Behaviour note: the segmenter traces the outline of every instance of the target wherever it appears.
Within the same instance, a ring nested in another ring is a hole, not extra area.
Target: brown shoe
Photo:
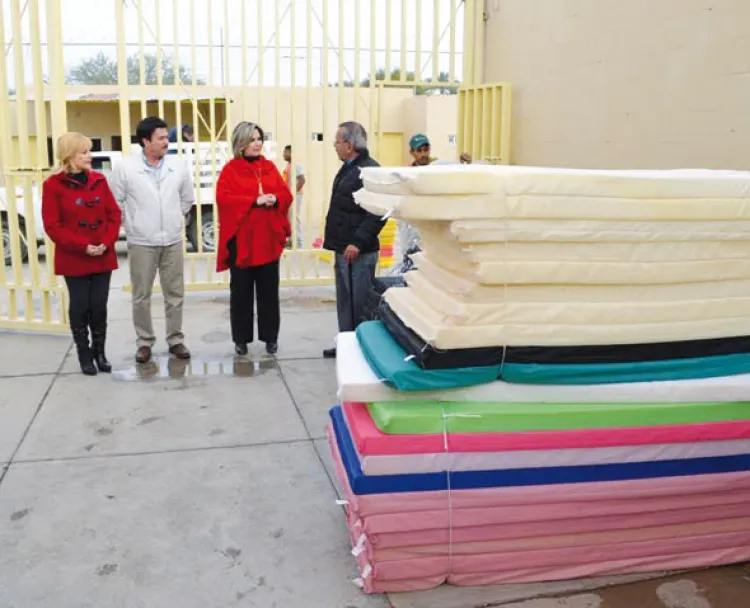
[[[136,362],[141,364],[149,362],[151,360],[152,352],[150,346],[142,346],[138,348],[135,358]]]
[[[179,359],[187,360],[191,358],[191,354],[188,348],[183,344],[177,344],[169,347],[169,352]]]

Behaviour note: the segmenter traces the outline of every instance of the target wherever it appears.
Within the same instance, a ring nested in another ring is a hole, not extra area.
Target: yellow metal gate
[[[330,260],[320,248],[332,179],[340,165],[332,147],[336,126],[347,119],[361,122],[368,131],[372,154],[377,158],[381,151],[395,164],[397,142],[404,148],[415,127],[404,108],[416,96],[446,95],[456,100],[458,87],[480,82],[483,2],[479,0],[111,0],[86,3],[87,19],[100,25],[102,43],[81,42],[63,29],[61,15],[77,13],[76,0],[4,0],[0,5],[0,47],[6,52],[0,63],[0,85],[11,93],[0,100],[0,159],[3,182],[0,216],[5,260],[0,269],[0,327],[61,330],[67,325],[64,285],[53,276],[51,246],[40,224],[41,183],[51,169],[55,140],[67,130],[83,132],[95,141],[95,166],[106,173],[119,159],[138,150],[133,131],[141,117],[158,114],[177,130],[171,151],[191,162],[198,201],[186,229],[186,284],[191,290],[224,288],[228,277],[215,273],[215,180],[229,154],[228,144],[233,126],[242,119],[259,123],[267,133],[265,154],[285,169],[284,148],[291,145],[290,184],[295,185],[299,168],[305,179],[291,214],[294,234],[281,262],[283,285],[332,283]],[[392,224],[384,232],[381,266],[389,265]],[[195,141],[185,141],[180,125],[191,124]],[[452,139],[463,137],[451,127]]]

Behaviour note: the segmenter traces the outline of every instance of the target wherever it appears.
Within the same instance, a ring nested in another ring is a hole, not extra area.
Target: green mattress
[[[384,434],[427,434],[449,432],[464,432],[469,433],[542,431],[671,425],[750,420],[750,402],[676,404],[672,403],[562,404],[543,403],[537,404],[447,402],[443,403],[410,401],[406,402],[377,402],[368,404],[368,409],[378,429]],[[443,410],[447,415],[444,428]]]

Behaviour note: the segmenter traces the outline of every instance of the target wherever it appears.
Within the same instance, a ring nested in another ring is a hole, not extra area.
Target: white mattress
[[[502,220],[482,219],[478,220],[459,220],[448,222],[423,220],[419,222],[421,232],[464,243],[477,243],[514,241],[531,242],[598,242],[621,243],[625,242],[742,241],[750,241],[750,221],[658,221],[539,219]]]
[[[569,466],[581,466],[673,460],[741,455],[750,453],[750,440],[710,441],[706,442],[640,445],[591,448],[540,450],[520,450],[501,452],[451,452],[385,455],[357,455],[363,474],[372,476],[469,471],[523,469]]]
[[[699,169],[664,170],[596,170],[511,166],[452,165],[446,166],[407,167],[402,168],[380,167],[363,168],[361,172],[364,187],[373,192],[388,194],[437,194],[444,195],[496,193],[506,195],[539,194],[561,196],[671,199],[683,198],[688,199],[750,198],[750,173],[737,171],[719,171]]]
[[[725,220],[750,220],[750,198],[680,198],[676,199],[608,197],[593,197],[562,195],[508,195],[496,194],[466,195],[404,195],[382,194],[363,188],[354,194],[355,201],[369,212],[385,217],[390,216],[412,222],[420,220],[436,220],[445,221],[477,219],[560,219],[673,221],[682,220],[708,221]]]
[[[558,260],[554,261],[490,261],[478,263],[467,262],[457,257],[453,251],[435,248],[427,252],[432,261],[468,279],[487,285],[522,284],[604,284],[609,285],[632,284],[660,284],[742,279],[750,278],[750,258],[733,259],[729,262],[717,259],[652,263],[648,262],[606,262],[581,260],[577,261]]]
[[[390,288],[384,295],[386,301],[404,324],[415,332],[426,342],[439,349],[454,349],[505,346],[554,346],[652,343],[730,337],[750,334],[750,317],[744,309],[742,316],[712,319],[650,323],[582,325],[527,323],[509,323],[493,325],[458,325],[435,310],[431,302],[421,299],[410,287]]]
[[[440,314],[445,325],[471,326],[514,324],[561,325],[573,325],[640,324],[740,317],[747,315],[750,327],[750,297],[718,298],[661,302],[621,302],[560,301],[551,293],[552,298],[546,301],[538,302],[499,301],[490,303],[472,302],[456,297],[431,281],[419,270],[407,272],[404,276],[406,283],[420,301],[429,303],[430,307]]]
[[[537,262],[558,262],[562,261],[579,262],[655,263],[691,261],[732,260],[750,260],[750,241],[637,242],[620,243],[610,242],[581,243],[577,242],[525,242],[459,243],[420,229],[422,248],[428,253],[435,251],[448,255],[453,259],[468,263]]]
[[[646,285],[585,285],[581,284],[559,285],[483,285],[475,281],[457,274],[434,263],[427,253],[418,253],[411,256],[419,270],[404,274],[408,281],[412,272],[418,272],[446,293],[468,303],[537,302],[600,302],[623,303],[652,302],[677,302],[687,300],[701,300],[716,298],[750,297],[750,279]]]
[[[506,383],[500,381],[463,388],[443,391],[405,392],[390,388],[379,379],[371,369],[362,353],[355,332],[346,332],[338,334],[336,366],[338,387],[338,397],[341,401],[362,402],[385,401],[421,401],[425,400],[446,401],[503,402],[532,403],[539,402],[562,403],[594,403],[713,402],[746,401],[750,391],[750,374],[704,379],[588,386],[532,385]]]

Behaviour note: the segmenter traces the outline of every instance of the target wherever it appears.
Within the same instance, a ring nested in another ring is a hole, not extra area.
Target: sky
[[[344,80],[353,80],[358,64],[360,78],[367,77],[371,64],[370,48],[374,39],[376,68],[384,68],[387,62],[386,44],[387,20],[390,15],[390,68],[401,67],[402,60],[402,10],[407,11],[404,29],[406,35],[405,56],[407,69],[412,72],[416,67],[417,27],[417,4],[421,5],[421,46],[420,63],[423,78],[431,78],[433,71],[432,52],[436,14],[438,37],[442,36],[439,48],[438,71],[449,71],[450,32],[449,27],[452,6],[456,8],[455,45],[456,50],[455,73],[460,80],[462,67],[463,13],[460,0],[277,0],[262,0],[259,38],[258,0],[124,0],[126,53],[139,51],[139,1],[144,18],[141,30],[145,53],[156,53],[157,11],[159,15],[158,30],[163,52],[173,56],[177,39],[179,61],[208,83],[213,70],[213,84],[258,85],[258,39],[263,49],[263,85],[290,86],[293,78],[298,86],[306,85],[309,60],[313,86],[320,85],[327,66],[329,83],[339,81],[339,56],[343,57]],[[67,70],[100,51],[114,59],[117,53],[116,0],[61,0],[65,66]],[[28,0],[0,0],[3,12],[9,85],[14,88],[15,76],[10,7],[15,1],[22,8]],[[28,9],[23,19],[22,47],[27,85],[32,82]],[[247,74],[242,74],[242,16],[241,5],[245,3],[246,52]],[[39,4],[42,42],[46,43],[45,0],[36,0]],[[307,48],[307,5],[311,5],[311,54]],[[323,55],[324,36],[322,23],[327,22],[329,54],[327,63]],[[371,37],[371,2],[376,3],[375,38]],[[360,59],[356,60],[355,48],[357,20],[359,24]],[[195,44],[195,64],[191,63],[191,37]],[[43,52],[43,72],[47,67],[46,45]],[[276,6],[279,18],[277,59]],[[221,46],[222,42],[229,49],[227,62]],[[354,10],[357,3],[360,7],[358,21]],[[208,44],[212,37],[214,47],[213,54]],[[277,60],[280,80],[276,84]],[[344,51],[339,54],[340,36]]]

